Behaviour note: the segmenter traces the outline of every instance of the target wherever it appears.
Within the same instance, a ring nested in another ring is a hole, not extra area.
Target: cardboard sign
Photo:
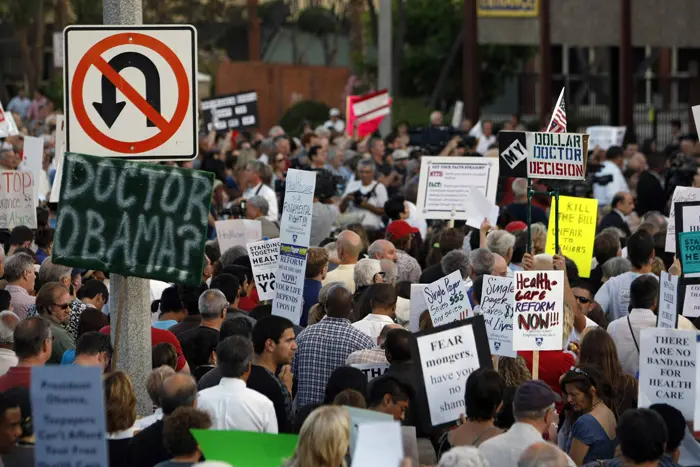
[[[197,286],[202,282],[203,261],[213,180],[211,173],[152,164],[103,158],[66,152],[52,258],[54,263],[84,269],[90,269]]]
[[[499,173],[498,162],[495,158],[469,157],[422,157],[421,162],[417,206],[419,214],[425,219],[465,219],[471,225],[480,225],[484,218],[471,218],[464,206],[467,193],[479,190],[491,203],[495,204]]]
[[[369,410],[346,406],[342,406],[348,410],[350,417],[350,432],[349,453],[351,457],[354,455],[357,444],[359,426],[370,423],[388,423],[393,421],[393,417],[391,415],[376,411]]]
[[[304,284],[308,246],[310,240],[312,209],[316,178],[316,172],[289,169],[287,173],[285,195],[280,230],[280,247],[279,268],[276,274],[275,291],[272,314],[288,318],[295,324],[299,324],[303,303],[302,299]]]
[[[682,289],[682,295],[679,289],[679,294],[682,298],[682,312],[681,314],[687,318],[695,318],[700,316],[700,284],[683,284]]]
[[[693,231],[691,232],[680,232],[678,235],[679,240],[678,245],[679,253],[679,257],[682,266],[683,276],[689,278],[696,278],[700,277],[700,231]]]
[[[453,128],[459,128],[461,125],[463,117],[463,113],[464,103],[460,99],[455,102],[451,124]]]
[[[674,191],[670,208],[665,247],[665,251],[668,252],[676,253],[676,203],[683,203],[700,201],[700,188],[684,187],[676,187]],[[693,208],[693,213],[688,212],[689,218],[697,218],[700,213],[700,205],[697,211]],[[689,228],[685,230],[681,229],[679,231],[690,231]],[[700,226],[700,220],[695,224]]]
[[[11,229],[16,226],[23,225],[33,229],[37,228],[36,209],[36,202],[34,197],[35,185],[38,181],[34,179],[32,172],[8,171],[0,171],[0,229]]]
[[[280,243],[279,238],[276,238],[248,244],[247,247],[257,290],[260,300],[272,300],[275,296],[275,277],[277,270],[279,261]]]
[[[426,284],[411,284],[409,311],[410,311],[409,318],[409,330],[414,333],[418,332],[420,329],[420,315],[425,311],[429,309],[423,294],[423,290]]]
[[[657,327],[661,328],[676,329],[678,320],[677,300],[678,280],[678,276],[673,276],[664,271],[661,271],[660,291],[657,321]]]
[[[513,347],[515,351],[526,350],[561,350],[563,345],[564,291],[564,271],[515,271],[515,305],[513,339]]]
[[[499,172],[501,177],[510,177],[527,178],[527,164],[526,162],[528,154],[527,149],[527,136],[526,132],[520,131],[500,131],[497,136],[499,148]]]
[[[423,287],[423,296],[428,308],[433,323],[435,327],[455,321],[466,319],[471,315],[472,311],[466,287],[462,279],[460,271],[455,271],[449,275]]]
[[[0,104],[0,138],[5,138],[11,136],[19,135],[19,131],[13,116],[11,112],[6,112],[3,108],[1,101]]]
[[[101,368],[73,365],[63,366],[50,365],[31,367],[31,387],[32,423],[36,435],[35,460],[37,466],[47,465],[77,465],[101,467],[108,467],[108,460],[105,428],[106,424]]]
[[[528,178],[571,180],[584,180],[588,148],[588,135],[568,133],[537,133],[527,133],[527,149],[528,153],[527,172]]]
[[[191,432],[207,460],[223,462],[237,466],[278,467],[286,462],[294,454],[298,441],[298,435],[288,434],[273,434],[244,431],[222,430],[208,430],[192,429]]]
[[[38,137],[24,136],[23,156],[22,161],[17,170],[31,172],[34,180],[34,194],[35,208],[39,201],[45,201],[47,193],[39,193],[39,188],[41,177],[43,161],[44,145],[44,139]]]
[[[514,278],[484,275],[480,308],[485,321],[486,328],[491,354],[513,358],[517,357],[517,353],[513,349],[513,320],[515,293]]]
[[[559,219],[559,245],[564,255],[574,261],[578,269],[580,277],[586,278],[590,276],[597,222],[598,203],[596,199],[560,196]],[[555,247],[555,235],[556,229],[555,225],[556,199],[552,197],[552,204],[550,212],[546,248],[546,252],[551,255],[556,254]]]
[[[462,321],[455,322],[417,333],[416,339],[412,341],[412,354],[417,360],[422,385],[418,388],[422,402],[417,409],[425,411],[426,416],[421,418],[426,422],[425,430],[429,431],[434,427],[444,427],[457,421],[464,412],[464,397],[466,381],[469,375],[479,367],[492,368],[492,361],[483,316],[479,315]]]
[[[667,403],[682,412],[687,421],[692,421],[694,416],[697,387],[696,388],[697,358],[696,331],[689,331],[673,329],[648,328],[641,330],[639,346],[640,350],[639,367],[639,393],[638,406],[644,408],[656,403]]]
[[[387,90],[382,90],[358,96],[348,96],[346,103],[346,132],[348,137],[356,136],[360,138],[373,134],[379,127],[385,116],[391,112],[391,107],[392,101]]]
[[[258,111],[258,99],[257,92],[253,91],[248,91],[239,93],[227,95],[201,101],[201,107],[205,123],[208,131],[244,130],[250,128],[256,128],[259,126]]]
[[[402,431],[401,424],[397,421],[393,421],[365,423],[360,424],[357,428],[357,435],[355,448],[352,452],[351,463],[351,467],[399,466],[404,456],[404,452],[402,440]]]
[[[368,383],[369,382],[378,377],[383,375],[389,368],[389,364],[377,363],[367,363],[363,364],[355,364],[349,365],[360,370],[364,373],[367,378]]]
[[[257,220],[241,219],[230,219],[232,220],[215,221],[215,226],[220,250],[222,254],[229,249],[235,246],[245,246],[250,243],[262,240],[262,232],[261,221]]]
[[[54,203],[58,202],[60,198],[60,192],[63,169],[63,162],[65,154],[65,118],[61,115],[56,115],[56,122],[55,145],[55,151],[53,165],[56,170],[49,198],[49,202]]]
[[[626,126],[592,126],[585,129],[585,133],[589,135],[589,148],[594,148],[599,147],[601,150],[606,151],[612,146],[622,146],[624,141],[626,130]]]
[[[496,226],[499,213],[499,207],[495,204],[489,201],[479,189],[470,189],[464,204],[465,212],[466,210],[468,216],[467,221],[467,225],[476,229],[480,229],[483,219],[488,219],[492,226]],[[477,219],[481,219],[477,225]]]

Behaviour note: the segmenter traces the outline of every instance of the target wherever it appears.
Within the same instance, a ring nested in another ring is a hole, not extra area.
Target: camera
[[[227,215],[233,218],[241,219],[242,218],[246,218],[246,200],[241,200],[239,204],[233,205],[228,209],[222,211],[222,215]]]
[[[360,190],[356,191],[351,194],[354,204],[358,206],[359,207],[362,203],[364,201],[368,201],[370,197],[369,194],[362,194]]]

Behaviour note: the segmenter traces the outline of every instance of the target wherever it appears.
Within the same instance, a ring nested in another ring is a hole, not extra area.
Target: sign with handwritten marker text
[[[35,229],[37,226],[36,211],[35,190],[34,186],[38,181],[31,172],[11,171],[0,171],[0,228],[11,229],[17,226],[22,225]]]
[[[564,196],[560,196],[559,221],[559,245],[564,255],[575,263],[578,269],[580,277],[588,278],[590,276],[597,222],[598,203],[596,199],[590,199]],[[552,197],[552,205],[550,212],[546,248],[546,253],[555,255],[555,214],[556,199]]]
[[[676,329],[678,320],[678,303],[677,299],[678,293],[678,276],[671,275],[664,271],[661,271],[660,291],[658,312],[657,317],[657,327],[662,328]]]
[[[71,153],[66,153],[52,257],[54,263],[77,268],[98,270],[132,276],[193,285],[201,283],[210,204],[213,182],[213,173]]]
[[[260,300],[272,300],[275,296],[275,276],[278,268],[280,247],[280,238],[276,238],[248,244],[247,247],[257,290]]]
[[[262,240],[262,232],[261,221],[257,220],[241,219],[231,219],[215,222],[215,226],[220,250],[222,254],[229,249],[235,246],[245,246],[249,243],[256,242]]]
[[[673,194],[670,209],[666,236],[665,251],[668,252],[676,253],[676,232],[677,228],[676,221],[676,203],[691,203],[700,201],[700,188],[686,187],[676,187]],[[677,232],[690,231],[692,226],[700,226],[700,206],[697,206],[687,212],[687,220],[684,215],[682,226]]]
[[[487,334],[492,355],[516,358],[517,354],[513,349],[513,314],[515,291],[513,278],[485,275],[483,281],[480,309],[485,321]]]
[[[515,271],[515,304],[513,330],[513,349],[517,351],[524,350],[561,350],[563,346],[564,288],[564,271]]]
[[[434,326],[438,326],[452,322],[468,318],[472,313],[466,287],[462,279],[460,271],[455,271],[451,274],[423,287],[423,296],[427,305]]]
[[[287,173],[285,196],[280,229],[280,247],[279,266],[276,276],[272,314],[289,318],[294,324],[299,324],[303,305],[303,292],[308,248],[310,239],[312,210],[316,179],[316,172],[289,169]]]

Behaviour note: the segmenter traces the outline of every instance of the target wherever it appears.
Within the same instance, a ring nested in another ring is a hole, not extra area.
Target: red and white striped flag
[[[567,133],[567,121],[564,97],[564,92],[565,88],[562,88],[561,92],[558,99],[548,126],[546,132],[557,133]]]

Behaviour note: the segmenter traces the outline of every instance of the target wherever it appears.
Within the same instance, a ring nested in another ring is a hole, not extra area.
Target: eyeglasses
[[[575,296],[575,297],[580,303],[584,304],[588,304],[592,303],[593,300],[585,297],[579,296]]]
[[[69,308],[70,306],[70,304],[69,303],[65,304],[61,304],[53,303],[53,305],[61,309],[61,310],[65,310]]]

